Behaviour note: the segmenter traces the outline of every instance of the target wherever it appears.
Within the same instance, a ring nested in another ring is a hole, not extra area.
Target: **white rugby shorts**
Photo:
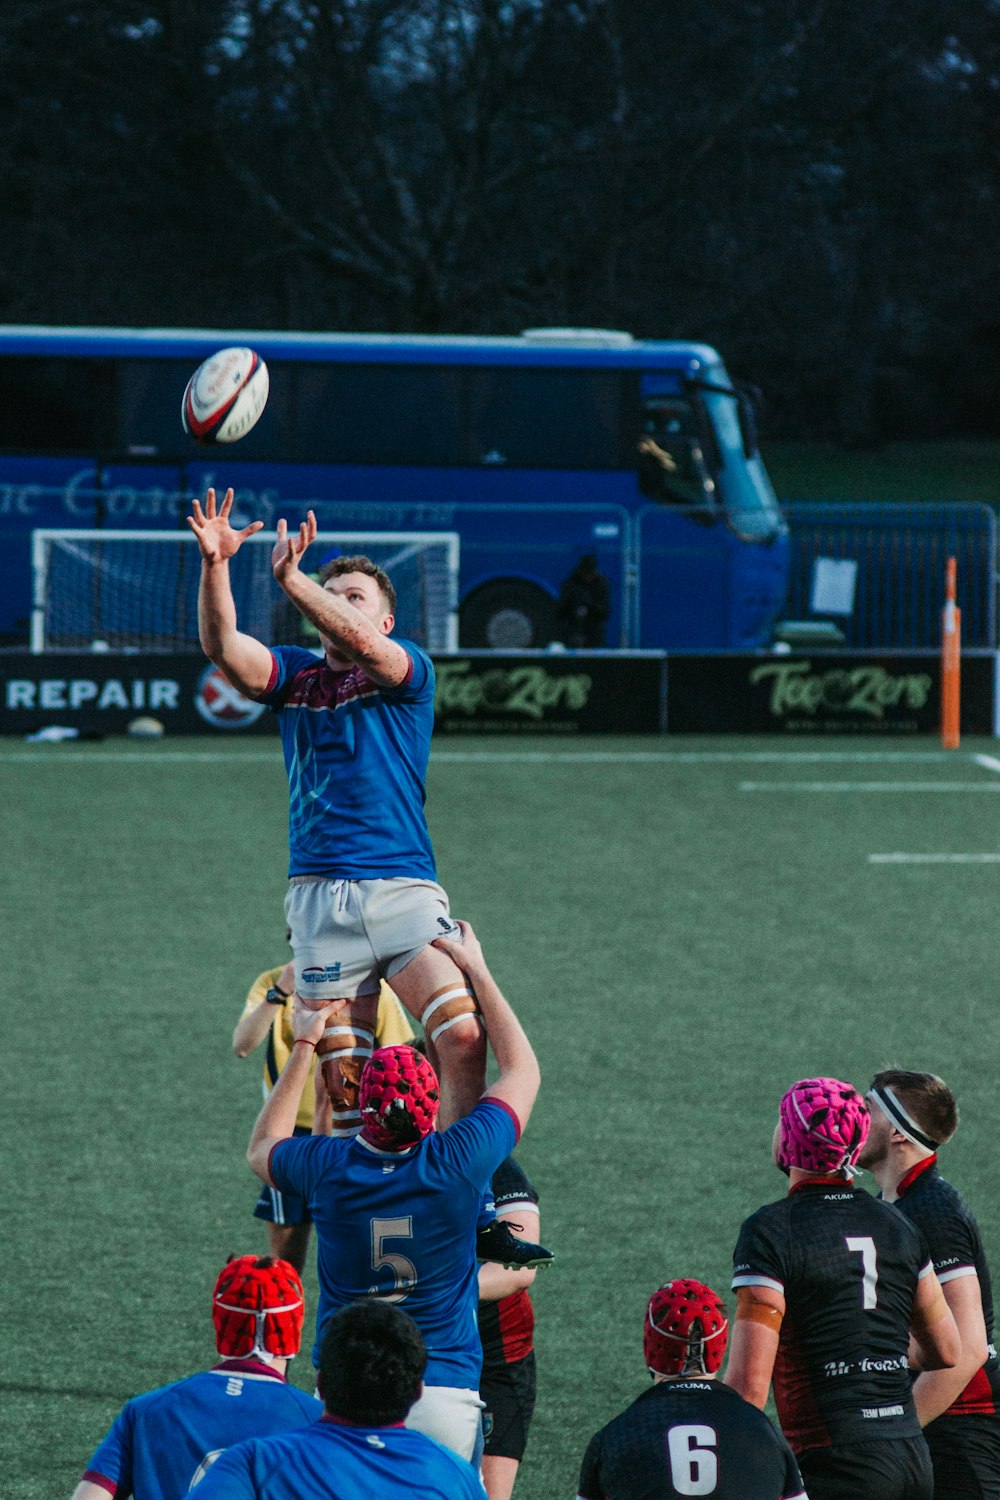
[[[296,991],[305,999],[325,1000],[350,998],[377,993],[381,977],[389,980],[436,937],[458,938],[460,929],[450,917],[448,898],[443,888],[434,881],[404,877],[364,880],[332,879],[323,877],[293,876],[285,899],[285,914],[294,955]]]
[[[477,1390],[425,1385],[420,1398],[410,1410],[403,1424],[408,1428],[419,1431],[441,1443],[469,1462],[478,1465],[482,1452],[482,1413],[485,1408]]]

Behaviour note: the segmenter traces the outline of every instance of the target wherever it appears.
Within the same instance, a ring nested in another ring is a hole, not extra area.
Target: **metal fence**
[[[962,611],[962,644],[968,648],[997,646],[997,516],[986,504],[932,503],[793,502],[782,505],[791,531],[792,553],[790,587],[784,615],[797,621],[826,620],[840,629],[847,649],[939,648],[946,565],[949,556],[957,558],[959,605]],[[825,609],[822,587],[817,593],[817,564],[822,558],[856,565],[838,575],[849,584],[836,610]]]

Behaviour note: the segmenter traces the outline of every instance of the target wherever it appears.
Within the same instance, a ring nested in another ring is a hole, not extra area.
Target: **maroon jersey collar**
[[[896,1188],[896,1199],[902,1198],[922,1175],[924,1173],[936,1165],[937,1159],[936,1153],[932,1153],[915,1164],[901,1179]]]
[[[286,1376],[278,1372],[266,1363],[250,1358],[232,1358],[223,1360],[212,1368],[213,1372],[236,1373],[243,1373],[267,1376],[287,1384]]]
[[[357,1423],[326,1411],[319,1420],[325,1423],[363,1430],[380,1430],[384,1427],[393,1430],[405,1428],[405,1422],[381,1424],[376,1428],[372,1429],[372,1424]]]

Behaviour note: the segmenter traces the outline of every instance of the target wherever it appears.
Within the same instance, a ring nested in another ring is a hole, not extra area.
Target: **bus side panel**
[[[32,601],[31,533],[35,528],[92,527],[96,524],[93,498],[84,489],[93,483],[94,469],[85,458],[8,457],[0,460],[0,550],[3,584],[0,594],[0,642],[23,645],[28,642]]]
[[[182,480],[177,465],[110,466],[103,470],[99,486],[97,465],[83,455],[62,458],[6,457],[0,460],[0,545],[2,549],[4,586],[0,604],[0,641],[23,643],[28,640],[32,595],[31,533],[38,528],[77,528],[114,527],[170,529],[182,524],[186,506],[175,499]]]
[[[629,518],[625,503],[635,492],[634,476],[572,472],[495,469],[336,467],[234,462],[226,453],[188,467],[191,488],[202,494],[207,484],[232,485],[236,492],[235,514],[241,523],[261,518],[270,529],[281,516],[294,527],[312,507],[322,530],[426,530],[457,531],[461,540],[460,601],[495,579],[520,579],[545,590],[553,601],[582,554],[594,553],[611,586],[611,611],[606,636],[609,647],[629,644],[626,634],[625,564]],[[615,482],[617,503],[608,503],[609,479]]]
[[[656,506],[643,511],[639,517],[638,540],[640,646],[671,649],[724,649],[730,634],[729,588],[731,537],[720,514],[717,519],[696,519],[682,509]]]
[[[788,583],[788,537],[780,534],[770,543],[744,540],[720,517],[651,506],[640,513],[638,531],[640,590],[640,645],[677,650],[745,650],[769,644],[773,623],[783,605]]]

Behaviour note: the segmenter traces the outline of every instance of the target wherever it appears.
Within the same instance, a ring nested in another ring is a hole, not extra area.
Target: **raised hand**
[[[314,512],[310,510],[307,514],[307,520],[302,522],[296,532],[289,533],[285,519],[279,519],[277,523],[277,539],[271,557],[273,576],[280,582],[298,568],[300,560],[316,536],[318,528]]]
[[[220,509],[216,509],[216,491],[210,487],[206,493],[204,512],[197,497],[192,501],[192,515],[186,517],[187,524],[196,536],[202,557],[206,562],[215,563],[227,560],[235,554],[246,539],[263,528],[263,521],[255,521],[238,531],[231,526],[229,518],[234,499],[234,492],[232,488],[226,490]]]

